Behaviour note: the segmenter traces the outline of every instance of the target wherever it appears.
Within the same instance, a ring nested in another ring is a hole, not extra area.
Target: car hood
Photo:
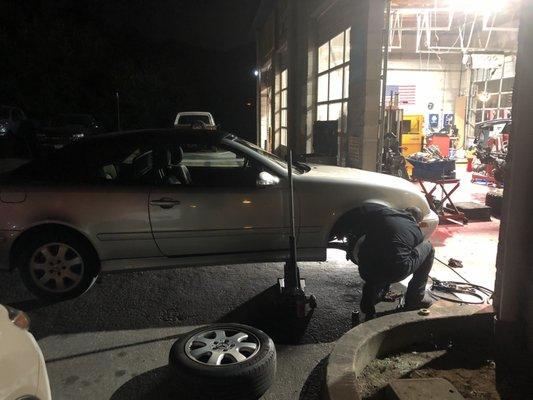
[[[427,209],[427,203],[418,186],[404,179],[384,174],[357,169],[332,166],[316,165],[311,164],[309,172],[299,176],[303,182],[358,188],[362,191],[364,190],[370,198],[375,193],[375,200],[381,203],[394,206],[403,206],[403,204],[396,204],[395,197],[403,195],[407,198],[411,198],[416,197],[424,203]]]
[[[349,182],[366,183],[373,182],[371,183],[400,188],[408,184],[409,187],[413,185],[404,179],[385,174],[368,171],[354,168],[309,164],[310,171],[303,175],[301,175],[313,179],[342,182],[343,181]]]

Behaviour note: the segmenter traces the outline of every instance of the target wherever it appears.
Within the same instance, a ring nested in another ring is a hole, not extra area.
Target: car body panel
[[[366,203],[376,203],[399,209],[415,206],[420,208],[426,219],[431,220],[436,219],[417,186],[401,178],[350,168],[345,168],[332,166],[312,165],[310,172],[295,177],[295,189],[298,194],[301,218],[300,237],[301,244],[305,246],[314,243],[327,241],[334,224],[346,213]]]
[[[89,185],[83,186],[66,186],[58,184],[49,186],[33,185],[30,190],[26,190],[27,196],[23,203],[0,203],[0,214],[9,216],[0,220],[0,231],[4,231],[4,236],[14,236],[33,227],[49,224],[59,224],[75,229],[90,240],[101,260],[119,258],[149,257],[161,255],[153,240],[148,213],[148,204],[149,188],[102,186]]]
[[[102,262],[102,269],[116,269],[170,265],[184,265],[278,261],[286,258],[288,244],[287,171],[282,162],[264,156],[237,138],[226,136],[220,139],[221,144],[243,154],[266,171],[279,178],[279,182],[267,187],[207,187],[174,185],[154,186],[101,184],[97,185],[35,184],[5,183],[0,190],[0,268],[8,268],[9,253],[16,238],[23,232],[33,227],[50,223],[68,226],[80,232],[91,242]],[[294,176],[298,253],[301,260],[324,260],[334,225],[347,213],[367,203],[378,203],[400,209],[412,206],[418,206],[425,216],[421,227],[427,238],[434,230],[438,222],[436,214],[430,210],[427,201],[417,186],[403,179],[356,169],[311,164],[309,171],[295,171]],[[181,202],[168,210],[149,203],[165,197]],[[160,141],[176,138],[171,130]],[[217,134],[207,130],[209,137]]]
[[[285,191],[280,187],[252,188],[235,188],[231,187],[211,188],[201,188],[177,186],[174,190],[158,189],[150,194],[150,215],[154,237],[158,246],[164,255],[171,256],[264,251],[286,249],[288,244],[287,214],[283,199]],[[174,199],[180,203],[168,209],[152,204],[154,200]]]
[[[18,399],[24,396],[34,396],[41,400],[50,400],[51,396],[48,377],[43,355],[32,334],[18,327],[11,322],[7,309],[0,305],[0,397],[1,399],[10,400]]]

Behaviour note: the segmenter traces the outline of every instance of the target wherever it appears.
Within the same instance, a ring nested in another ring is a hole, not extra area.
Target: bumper
[[[430,210],[430,213],[426,215],[420,225],[420,227],[425,238],[428,239],[436,229],[439,223],[439,217],[434,211]]]
[[[10,250],[19,232],[17,231],[6,231],[0,230],[0,270],[5,270],[9,269],[10,265],[9,264],[9,260]]]

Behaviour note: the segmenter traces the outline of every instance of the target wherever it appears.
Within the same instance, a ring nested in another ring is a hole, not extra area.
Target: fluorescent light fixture
[[[459,12],[488,14],[498,12],[504,10],[508,5],[508,0],[449,0],[446,2],[450,8],[454,10]]]

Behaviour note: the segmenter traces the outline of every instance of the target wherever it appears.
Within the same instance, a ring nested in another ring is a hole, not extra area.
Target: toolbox
[[[427,180],[452,179],[455,179],[456,176],[455,171],[456,166],[455,164],[455,160],[437,160],[430,162],[424,162],[416,159],[408,158],[408,160],[413,166],[412,178],[415,178]]]

